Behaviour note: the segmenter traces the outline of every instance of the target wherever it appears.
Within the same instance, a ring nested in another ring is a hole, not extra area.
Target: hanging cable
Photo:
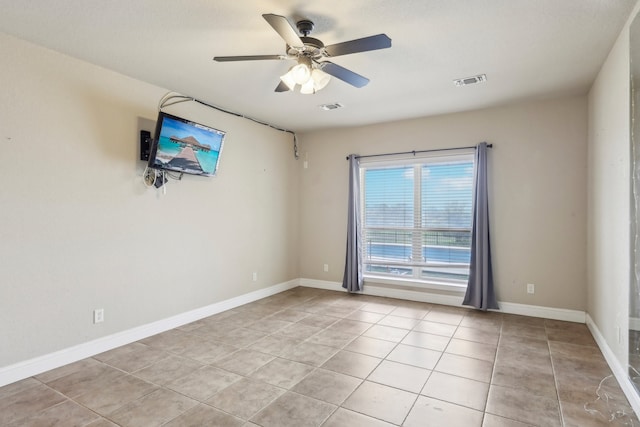
[[[294,149],[294,155],[297,160],[299,156],[297,140],[297,136],[294,131],[276,126],[266,122],[229,110],[223,108],[215,105],[204,102],[195,98],[170,92],[162,97],[159,102],[158,109],[160,111],[166,107],[180,103],[192,101],[221,112],[252,121],[279,131],[289,133],[293,135]]]
[[[172,179],[177,180],[181,180],[184,174],[185,173],[180,172],[179,175],[176,175],[171,172],[167,170],[166,172],[166,176]]]
[[[143,181],[144,185],[148,187],[152,187],[155,185],[156,175],[156,170],[148,167],[148,165],[147,165],[143,173]]]

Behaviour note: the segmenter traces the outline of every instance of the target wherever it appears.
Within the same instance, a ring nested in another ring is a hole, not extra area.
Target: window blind
[[[466,281],[470,256],[470,239],[472,212],[473,157],[466,154],[443,158],[433,157],[417,160],[409,164],[405,160],[397,164],[387,163],[383,165],[361,164],[361,175],[362,214],[365,273],[441,280]]]

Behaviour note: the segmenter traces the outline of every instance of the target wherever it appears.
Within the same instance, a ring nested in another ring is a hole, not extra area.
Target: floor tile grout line
[[[374,371],[385,361],[387,356],[392,353],[394,349],[398,347],[400,341],[396,341],[394,346],[387,354],[384,358],[378,358],[380,359],[376,365],[363,380],[362,378],[361,381],[357,388],[352,391],[343,401],[334,412],[334,413],[338,411],[338,409],[343,407],[342,405],[359,389],[362,387]],[[372,327],[379,324],[379,321],[370,326],[370,327],[363,331],[359,334],[347,344],[346,344],[338,351],[350,351],[345,349],[345,347],[359,337],[365,336],[364,333]],[[404,421],[415,404],[420,394],[416,394],[416,397],[411,407],[405,416],[403,420]],[[327,418],[321,425],[325,423],[330,418]],[[386,318],[387,314],[381,320]],[[405,391],[405,390],[399,389]],[[360,353],[355,353],[358,354]],[[365,415],[367,414],[362,414]]]
[[[486,417],[489,401],[489,397],[491,393],[491,388],[492,388],[498,360],[498,353],[501,341],[502,341],[503,337],[502,333],[502,329],[504,325],[504,318],[500,328],[500,329],[496,351],[492,368],[492,372],[488,389],[487,390],[487,396],[485,402],[485,406],[483,412],[483,424]],[[513,420],[516,421],[518,420]]]
[[[78,398],[87,393],[79,394],[76,398],[73,398],[52,387],[47,384],[42,383],[47,387],[52,390],[61,395],[68,401],[72,402],[77,405],[97,415],[99,419],[105,419],[112,422],[117,425],[118,425],[115,421],[110,418],[109,414],[102,414],[98,412],[90,407],[76,400]],[[130,402],[128,402],[115,409],[112,412],[116,411]],[[141,398],[158,390],[156,389],[145,395],[140,397]],[[95,422],[97,420],[93,420],[87,424]],[[64,401],[58,404],[58,405],[64,403]],[[105,362],[97,361],[103,363]],[[114,378],[112,381],[116,379]],[[46,408],[48,409],[52,407]]]
[[[420,394],[418,393],[415,398],[411,406],[405,415],[402,421],[399,425],[401,426],[404,424],[411,413],[420,397]]]
[[[393,342],[393,346],[391,350],[383,357],[377,357],[379,360],[376,365],[369,373],[366,378],[360,379],[361,381],[357,389],[361,387],[365,381],[375,382],[369,379],[373,372],[385,361],[390,361],[387,357],[396,349],[401,345],[405,345],[413,347],[421,348],[421,347],[403,343],[402,341],[406,338],[407,334],[413,331],[418,332],[423,332],[421,331],[415,331],[415,325],[412,329],[400,328],[396,327],[398,326],[379,324],[382,319],[388,318],[388,316],[394,316],[393,312],[402,306],[398,305],[393,309],[389,312],[385,314],[381,313],[375,313],[381,315],[382,317],[370,326],[366,330],[362,331],[357,334],[352,334],[356,337],[344,344],[340,347],[332,347],[337,349],[337,352],[344,351],[351,352],[345,348],[356,339],[364,336],[363,334],[374,325],[387,326],[393,328],[400,329],[408,331],[402,339],[398,341],[386,341],[389,342]],[[467,311],[462,315],[461,320],[456,326],[455,324],[455,330],[453,336],[447,337],[447,344],[443,350],[439,351],[439,356],[433,370],[429,370],[430,372],[429,376],[425,382],[426,383],[435,370],[435,368],[440,361],[444,354],[456,354],[454,353],[448,353],[447,349],[451,343],[455,339],[460,339],[455,337],[456,332],[462,327],[466,328],[469,326],[463,325],[464,319],[473,312]],[[551,345],[547,335],[546,343],[552,365],[552,370],[554,381],[554,386],[555,386],[560,418],[560,422],[564,424],[564,418],[561,407],[560,403],[557,371],[554,360],[551,356]],[[489,391],[493,384],[496,368],[498,360],[498,352],[504,336],[503,333],[504,317],[503,322],[501,326],[493,362],[492,369],[492,374],[490,380],[489,387]],[[348,314],[342,317],[337,318],[332,324],[326,326],[322,329],[315,333],[320,333],[325,330],[339,322],[346,319],[353,314],[361,310],[366,304],[354,309]],[[123,375],[129,375],[138,378],[135,374],[136,371],[129,372],[125,370],[112,365],[110,363],[96,359],[92,359],[97,362],[110,367],[123,373]],[[303,380],[317,370],[322,369],[322,365],[328,361],[331,357],[318,366],[312,364],[304,363],[313,368],[307,375],[298,381],[298,383]],[[180,353],[174,353],[171,351],[162,348],[158,349],[167,353],[168,354],[175,355],[181,357],[188,357],[183,355]],[[294,310],[297,305],[288,305],[282,309],[275,312],[281,312],[285,310]],[[158,388],[151,391],[147,394],[145,396],[155,392],[159,389],[173,390],[164,386],[159,385]],[[416,400],[414,400],[412,407],[413,408],[421,395],[421,391],[417,393],[412,393],[416,395]],[[214,365],[212,361],[209,363],[204,363],[205,366],[211,366],[226,371],[224,368],[220,368]],[[333,413],[343,406],[342,405],[349,397],[348,395],[341,404],[337,405],[333,404],[337,407],[336,408]],[[273,356],[299,363],[302,363],[288,358],[289,356]],[[487,413],[486,411],[488,403],[488,398],[485,402],[485,408],[483,415],[483,419]],[[417,322],[423,322],[428,314],[432,310],[430,310]],[[250,324],[245,324],[235,329],[245,328],[249,329]],[[75,400],[70,398],[54,389],[57,393],[61,394],[66,398],[76,403]],[[186,331],[179,331],[184,334],[192,335],[191,331],[184,330]],[[47,384],[33,377],[37,381],[42,384],[50,388],[52,388]],[[197,402],[202,403],[208,406],[213,407],[205,402],[203,402],[197,399],[193,399]],[[293,385],[284,392],[293,392],[292,389],[296,385]],[[388,387],[396,388],[403,391],[407,392],[409,391],[399,388],[382,384]],[[274,313],[264,312],[267,313],[263,317],[267,317],[273,315]],[[300,343],[297,344],[297,346],[302,344],[311,337],[308,337]],[[252,345],[248,344],[243,347],[239,349],[246,349]],[[264,336],[269,336],[274,335],[279,331],[275,331],[272,333]],[[321,423],[325,423],[332,415],[331,414]],[[312,315],[316,315],[317,314],[312,312],[308,314],[307,318]],[[405,421],[407,416],[411,413],[411,408],[405,416]],[[314,297],[310,297],[305,301],[310,301],[314,299]],[[547,334],[547,326],[545,321],[545,334]],[[463,357],[476,358],[465,355],[458,355]],[[238,376],[245,378],[248,376],[243,374]],[[338,300],[334,300],[332,304],[337,304]],[[199,363],[203,363],[195,359],[190,359],[195,361]],[[227,356],[221,356],[217,359],[221,359]],[[152,382],[142,379],[144,381],[154,384]],[[107,418],[107,417],[98,414],[100,417]],[[471,342],[476,342],[478,341],[464,340]],[[265,331],[257,331],[261,333],[265,333]],[[227,371],[236,375],[239,375],[230,371]],[[218,408],[214,408],[223,412],[225,412]],[[353,353],[362,354],[357,352],[351,351]],[[139,343],[147,346],[149,345],[143,343]],[[140,399],[144,398],[144,396],[137,398]],[[474,329],[483,329],[481,328],[471,328]],[[409,366],[413,366],[415,365],[407,364]],[[352,321],[360,321],[355,319]],[[445,400],[442,401],[452,403]],[[374,339],[380,339],[378,338],[371,338]],[[223,389],[218,392],[224,391]],[[481,358],[476,360],[482,360]],[[402,363],[401,361],[396,363]],[[145,369],[141,368],[137,370]],[[369,416],[371,415],[365,414],[363,414]],[[363,322],[366,323],[371,323],[369,322]],[[118,409],[113,410],[117,411]]]
[[[549,338],[546,321],[545,320],[544,325],[547,346],[549,353],[549,358],[553,375],[554,381],[554,385],[558,407],[558,414],[560,421],[561,426],[565,426],[565,420],[564,411],[562,406],[560,397],[559,390],[558,376],[556,370],[556,365],[552,356],[551,344]]]

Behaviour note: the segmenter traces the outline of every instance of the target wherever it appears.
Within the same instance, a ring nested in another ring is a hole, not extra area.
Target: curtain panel
[[[471,244],[471,256],[469,276],[466,293],[462,305],[468,305],[484,311],[499,308],[495,297],[490,248],[489,213],[487,178],[488,174],[487,157],[487,143],[483,142],[476,147],[476,163],[474,177],[473,216]]]
[[[360,211],[359,200],[360,202],[360,163],[357,155],[352,154],[348,156],[349,162],[349,184],[348,207],[347,236],[345,268],[342,286],[349,292],[358,292],[362,290],[363,282],[361,236]]]

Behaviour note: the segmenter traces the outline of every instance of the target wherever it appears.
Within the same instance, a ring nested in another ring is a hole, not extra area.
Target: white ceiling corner
[[[0,0],[0,31],[113,70],[288,129],[303,131],[332,127],[358,125],[483,108],[521,100],[586,93],[637,0],[446,0],[328,0],[310,3],[292,0],[205,1],[201,0],[161,1],[153,0],[89,2],[85,0]],[[313,95],[274,92],[280,77],[291,65],[290,61],[214,62],[212,56],[272,54],[284,54],[284,42],[261,16],[267,12],[286,16],[293,26],[298,18],[310,19],[316,23],[312,36],[331,44],[384,32],[392,39],[392,48],[332,58],[334,62],[372,79],[368,85],[358,90],[334,78],[327,88]],[[488,82],[461,88],[454,86],[453,79],[486,73]],[[323,112],[318,105],[339,102],[347,107]]]

